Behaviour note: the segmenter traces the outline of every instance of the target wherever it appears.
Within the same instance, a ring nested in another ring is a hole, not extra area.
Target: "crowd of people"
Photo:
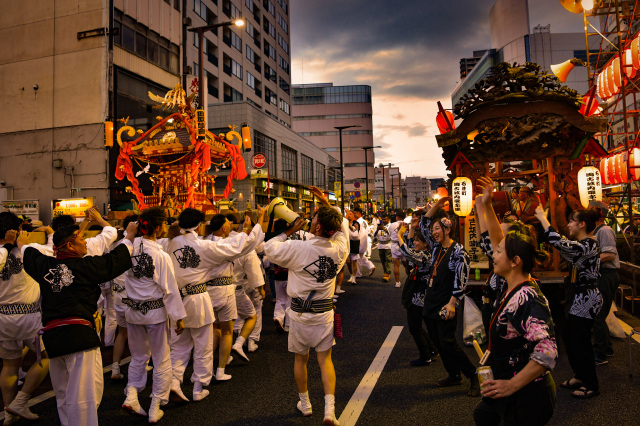
[[[470,258],[456,238],[455,220],[444,208],[448,197],[411,212],[394,212],[393,223],[387,213],[365,219],[359,207],[343,212],[331,206],[319,189],[311,188],[320,205],[309,221],[300,218],[291,223],[269,216],[258,206],[257,217],[219,214],[206,221],[203,212],[185,208],[172,224],[162,208],[151,208],[126,218],[116,230],[93,208],[79,226],[72,216],[58,216],[50,225],[37,228],[48,234],[47,244],[29,244],[23,228],[24,220],[11,213],[0,213],[0,271],[0,355],[3,365],[0,377],[6,424],[39,418],[27,406],[31,395],[49,372],[62,425],[98,425],[97,409],[102,398],[103,376],[100,335],[105,346],[114,346],[111,379],[124,379],[119,367],[126,346],[131,354],[122,408],[155,424],[161,419],[170,395],[189,402],[182,389],[187,364],[192,360],[193,402],[206,399],[210,382],[232,379],[224,370],[235,356],[246,360],[257,350],[263,323],[262,306],[267,282],[275,303],[273,321],[277,331],[288,333],[288,350],[294,354],[294,376],[299,396],[297,408],[304,417],[313,414],[307,387],[307,366],[310,348],[315,349],[325,395],[324,425],[336,425],[335,396],[336,376],[331,356],[334,339],[334,304],[343,292],[343,281],[355,286],[364,272],[371,276],[376,269],[369,257],[377,247],[386,283],[394,273],[395,287],[403,289],[398,296],[406,310],[409,331],[418,349],[419,357],[409,363],[414,367],[428,366],[439,356],[448,375],[437,382],[440,387],[459,386],[468,378],[468,396],[483,396],[474,413],[475,424],[544,424],[553,416],[557,391],[551,374],[558,356],[554,324],[547,301],[531,271],[549,257],[539,244],[537,226],[543,229],[542,240],[559,251],[573,269],[567,281],[566,321],[562,335],[574,376],[560,384],[578,398],[587,399],[599,395],[596,365],[612,355],[605,319],[618,283],[619,260],[611,230],[603,222],[607,207],[601,203],[572,214],[566,237],[551,227],[540,205],[531,208],[521,188],[520,215],[512,213],[501,224],[492,207],[493,180],[481,177],[475,207],[480,233],[479,245],[493,260],[493,269],[484,287],[483,320],[489,344],[480,364],[492,367],[493,378],[480,383],[475,367],[456,339],[459,310],[469,280]],[[146,411],[138,399],[152,368],[151,403]],[[24,373],[20,369],[27,350],[37,353],[37,361]],[[96,237],[84,239],[84,231],[91,224],[102,230]],[[18,390],[19,374],[24,374],[22,389]],[[214,372],[214,351],[218,350],[218,362]],[[401,264],[407,279],[401,283]]]

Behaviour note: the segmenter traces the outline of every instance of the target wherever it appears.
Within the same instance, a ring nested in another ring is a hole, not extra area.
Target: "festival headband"
[[[189,232],[195,231],[199,226],[201,224],[199,224],[194,227],[190,228],[181,228],[180,232],[181,234],[185,234]]]
[[[77,253],[73,250],[69,248],[67,252],[60,253],[60,250],[74,241],[80,236],[81,232],[78,230],[69,240],[62,244],[58,246],[54,246],[54,256],[58,259],[63,259],[67,258],[76,257]]]

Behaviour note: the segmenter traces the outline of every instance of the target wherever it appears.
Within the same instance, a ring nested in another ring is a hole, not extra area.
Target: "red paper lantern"
[[[627,168],[628,160],[628,153],[626,150],[621,153],[618,154],[620,165],[621,182],[624,183],[628,183],[629,181],[628,166]]]
[[[623,62],[624,68],[623,66],[623,71],[627,78],[631,79],[635,77],[637,72],[636,68],[634,68],[632,58],[632,49],[625,49],[623,56],[622,55]]]
[[[631,166],[635,166],[639,168],[632,168],[630,169],[631,175],[631,177],[632,175],[634,180],[640,180],[640,150],[639,148],[633,148],[630,155],[629,161]]]
[[[602,157],[599,161],[599,168],[602,181],[603,184],[609,184],[608,178],[606,157]]]
[[[581,114],[586,116],[590,116],[596,113],[598,109],[599,105],[597,100],[594,95],[593,97],[588,94],[583,96],[582,104],[579,110]],[[586,110],[589,105],[589,111]]]
[[[631,47],[632,54],[631,55],[632,59],[632,63],[635,69],[640,70],[640,37],[636,37],[632,42]]]
[[[619,92],[619,87],[615,84],[614,71],[613,67],[610,63],[605,69],[606,82],[608,91],[611,95],[612,96]]]
[[[597,75],[597,79],[596,88],[597,88],[596,92],[598,96],[602,99],[606,99],[604,88],[603,79],[603,73],[601,73]]]
[[[608,180],[609,184],[615,184],[619,183],[616,178],[615,171],[615,155],[614,155],[607,157],[607,162]]]
[[[446,114],[446,119],[442,112],[439,112],[436,117],[436,123],[441,134],[447,133],[455,129],[455,126],[453,114],[449,111],[444,111],[444,114]],[[448,119],[448,124],[447,122]]]
[[[622,166],[622,158],[620,154],[615,154],[614,157],[614,172],[616,184],[623,183]]]
[[[621,58],[617,57],[613,59],[611,66],[612,68],[614,84],[615,84],[617,88],[622,86],[622,76],[620,64],[620,59]]]

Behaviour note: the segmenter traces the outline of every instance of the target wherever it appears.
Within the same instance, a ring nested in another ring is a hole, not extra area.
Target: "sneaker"
[[[396,282],[395,287],[396,288],[400,288],[402,284],[400,282]]]
[[[205,398],[209,395],[209,390],[205,389],[203,389],[203,384],[195,380],[194,384],[193,393],[193,401],[196,402],[200,401]]]
[[[122,406],[122,408],[130,414],[134,415],[147,416],[147,414],[142,408],[139,403],[138,398],[138,393],[136,389],[132,386],[128,386],[125,391],[126,395],[126,398]]]
[[[335,294],[341,294],[345,293],[345,290],[341,289],[341,285],[340,287],[339,285],[335,291]]]
[[[226,381],[231,379],[232,377],[231,375],[225,374],[224,369],[220,368],[217,368],[216,372],[215,377],[217,381]]]
[[[480,387],[479,380],[477,375],[474,375],[470,380],[470,385],[468,393],[468,396],[475,397],[481,396],[480,395]]]
[[[311,405],[303,405],[302,401],[299,400],[297,404],[297,409],[301,412],[303,416],[307,417],[312,415],[312,409]]]
[[[232,351],[233,351],[242,358],[248,362],[249,362],[249,358],[248,357],[245,353],[241,344],[237,344],[240,342],[236,342],[232,347]]]
[[[181,388],[181,384],[179,380],[174,378],[171,385],[170,392],[175,394],[181,401],[187,402],[189,401],[187,397],[184,394]]]
[[[248,350],[251,354],[251,352],[255,352],[258,348],[258,346],[255,340],[251,339],[249,339],[247,346],[248,346]]]
[[[461,385],[463,381],[461,377],[459,376],[455,377],[449,376],[446,378],[436,382],[436,384],[440,387],[445,387]]]
[[[27,420],[35,420],[40,419],[38,415],[30,411],[28,404],[30,397],[30,395],[20,390],[10,405],[6,407],[6,412],[13,414],[14,416],[18,416]]]
[[[431,365],[431,359],[427,358],[428,359],[419,358],[409,362],[410,365],[414,367],[418,367],[427,366]]]
[[[610,362],[600,355],[596,355],[594,358],[595,362],[595,365],[602,365],[609,364],[607,363]]]
[[[148,422],[151,424],[155,424],[156,423],[163,417],[164,413],[160,408],[160,398],[154,398],[156,397],[152,398],[151,404],[149,410]]]
[[[390,274],[384,274],[382,281],[384,282],[388,282],[390,278]]]

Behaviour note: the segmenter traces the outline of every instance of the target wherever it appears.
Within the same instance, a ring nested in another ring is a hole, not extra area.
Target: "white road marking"
[[[398,339],[404,326],[394,326],[388,335],[370,366],[350,400],[340,416],[339,421],[342,426],[350,426],[355,425],[368,399],[371,394]]]

